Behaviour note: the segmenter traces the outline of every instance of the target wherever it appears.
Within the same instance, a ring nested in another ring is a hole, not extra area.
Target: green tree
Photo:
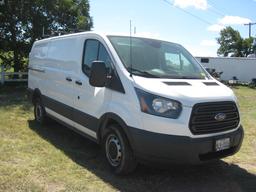
[[[237,57],[245,57],[251,53],[252,53],[252,46],[253,38],[247,38],[243,39],[238,31],[229,26],[220,31],[220,37],[217,38],[217,41],[220,46],[218,50],[217,49],[217,54],[221,56],[228,57],[226,56]]]
[[[34,41],[43,37],[43,33],[46,35],[51,35],[57,32],[67,33],[71,32],[86,31],[90,30],[93,25],[92,19],[89,14],[89,5],[88,0],[53,0],[49,1],[43,0],[4,0],[4,4],[0,4],[0,37],[1,35],[0,44],[0,57],[3,63],[10,65],[14,68],[14,71],[18,71],[23,70],[26,63],[24,58],[28,57],[28,54]],[[7,52],[9,54],[2,54]]]
[[[246,58],[249,54],[253,53],[253,39],[255,38],[251,37],[249,38],[247,38],[243,39],[243,54]]]
[[[243,56],[242,51],[242,41],[243,43],[242,37],[241,37],[239,32],[235,30],[231,27],[229,26],[222,30],[221,29],[220,36],[217,40],[218,44],[220,44],[220,46],[218,50],[217,49],[217,54],[225,57],[230,55],[234,57],[239,57]]]

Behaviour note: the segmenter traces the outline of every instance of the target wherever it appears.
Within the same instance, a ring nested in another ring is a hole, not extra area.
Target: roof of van
[[[116,36],[124,36],[128,37],[129,36],[128,32],[127,34],[123,33],[119,34],[121,33],[110,33],[112,34],[106,33],[102,33],[93,31],[89,31],[87,32],[82,32],[69,34],[57,36],[47,38],[39,40],[38,40],[34,43],[41,43],[46,41],[46,42],[50,40],[59,39],[63,38],[64,37],[69,37],[80,36],[88,34],[93,34],[98,35],[104,37],[109,36],[107,35]],[[133,35],[133,37],[138,37],[151,39],[155,39],[163,41],[167,41],[169,40],[164,40],[150,36],[146,37],[148,36],[143,35],[139,35],[135,34],[137,35]]]
[[[64,35],[55,36],[51,37],[38,40],[35,42],[40,42],[47,41],[55,39],[60,39],[64,37],[70,37],[79,36],[87,34],[96,34],[101,36],[105,36],[104,35],[103,33],[99,33],[90,31],[86,32],[73,33]]]

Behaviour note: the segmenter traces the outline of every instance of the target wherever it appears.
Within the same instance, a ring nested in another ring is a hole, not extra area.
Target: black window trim
[[[81,67],[83,73],[88,77],[90,76],[85,72],[83,68],[85,57],[85,53],[87,41],[90,40],[97,41],[98,43],[97,60],[98,59],[99,53],[99,45],[100,41],[96,39],[88,38],[90,39],[85,39],[83,47],[83,53],[81,54],[83,54],[82,58],[82,62]]]
[[[84,63],[85,55],[86,44],[88,40],[94,40],[98,42],[98,45],[99,45],[101,44],[106,50],[109,55],[109,56],[111,60],[111,64],[110,64],[112,79],[115,81],[106,87],[112,90],[125,94],[125,91],[119,76],[117,72],[114,64],[115,60],[112,58],[114,58],[110,51],[109,51],[108,47],[105,46],[99,39],[95,38],[87,38],[84,40],[83,47],[82,58],[81,69],[84,75],[88,77],[89,79],[89,75],[84,72],[83,67]],[[100,46],[98,46],[98,49],[97,58],[98,60],[99,54],[99,50]]]

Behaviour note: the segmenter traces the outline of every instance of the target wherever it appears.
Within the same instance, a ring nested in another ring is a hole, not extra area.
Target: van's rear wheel
[[[117,125],[110,125],[107,129],[104,136],[103,145],[106,158],[109,164],[113,170],[116,174],[127,174],[133,171],[136,167],[136,161],[132,152],[131,148],[125,135]]]
[[[48,117],[46,115],[45,109],[40,98],[36,98],[34,104],[34,117],[36,122],[42,125],[47,123],[48,119]]]

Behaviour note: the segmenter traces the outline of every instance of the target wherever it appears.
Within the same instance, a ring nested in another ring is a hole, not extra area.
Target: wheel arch
[[[106,113],[100,118],[100,122],[98,131],[97,133],[98,143],[101,143],[103,139],[104,134],[104,130],[109,126],[107,125],[115,124],[119,125],[119,126],[127,138],[131,148],[133,149],[133,139],[131,134],[129,130],[129,127],[121,117],[114,113]]]

